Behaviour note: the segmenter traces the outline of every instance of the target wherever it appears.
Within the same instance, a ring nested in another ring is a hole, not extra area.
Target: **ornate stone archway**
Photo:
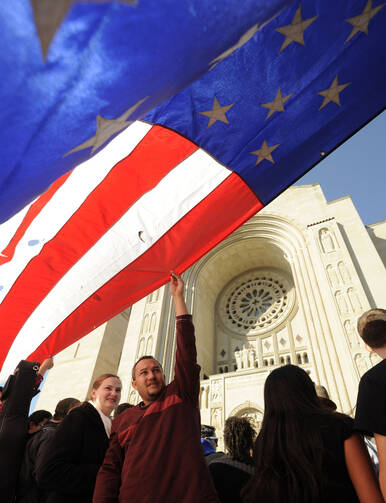
[[[263,417],[263,411],[256,403],[249,401],[245,401],[245,402],[233,409],[229,416],[245,417],[245,418],[249,419],[257,434],[260,430]]]
[[[336,291],[331,293],[324,261],[334,253],[341,259],[344,243],[337,223],[333,217],[306,225],[275,212],[263,211],[241,227],[194,265],[186,274],[186,283],[189,294],[187,300],[195,319],[199,360],[205,375],[234,373],[237,369],[236,352],[244,348],[253,350],[257,360],[250,367],[258,372],[288,363],[303,365],[314,381],[326,386],[341,410],[349,411],[355,398],[352,385],[357,377],[352,370],[351,356],[347,351],[343,329],[338,318],[339,314],[334,308]],[[327,240],[323,248],[319,247],[319,229],[327,226],[333,236],[333,247]],[[266,271],[267,285],[260,277],[260,271]],[[272,279],[283,285],[275,296],[277,284]],[[234,334],[228,335],[230,326],[235,327]],[[251,276],[243,280],[243,275],[253,271]],[[349,275],[353,278],[354,270],[352,266]],[[266,303],[265,295],[273,298]],[[244,334],[237,334],[238,328]],[[342,359],[341,354],[348,355]]]

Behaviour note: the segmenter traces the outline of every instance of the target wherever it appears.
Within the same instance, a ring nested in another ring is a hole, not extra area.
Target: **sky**
[[[384,111],[322,161],[298,181],[296,185],[320,183],[326,198],[329,202],[349,194],[364,224],[369,225],[386,219],[386,111]]]

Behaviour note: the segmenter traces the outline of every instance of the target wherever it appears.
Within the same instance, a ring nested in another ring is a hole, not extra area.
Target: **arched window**
[[[300,354],[297,355],[297,360],[298,364],[302,364],[302,358]]]
[[[157,320],[157,316],[155,312],[151,314],[150,329],[150,333],[154,333],[155,331],[156,324]]]
[[[292,357],[288,356],[286,358],[286,364],[291,364],[291,358]]]
[[[139,342],[138,353],[138,358],[139,358],[144,355],[145,345],[145,341],[144,337],[141,337]]]
[[[304,354],[303,352],[303,363],[309,363],[308,353],[307,355],[306,351]]]
[[[280,364],[282,365],[286,364],[285,363],[284,357],[280,357]]]
[[[146,344],[146,354],[152,354],[153,344],[153,338],[154,337],[150,336],[149,337]]]

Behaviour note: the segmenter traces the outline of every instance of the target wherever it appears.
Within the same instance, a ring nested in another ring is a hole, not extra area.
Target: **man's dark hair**
[[[256,433],[250,422],[247,418],[232,416],[225,421],[224,434],[224,443],[232,459],[248,464],[252,464],[253,462],[251,454]]]
[[[212,437],[216,436],[216,430],[213,426],[201,424],[201,438],[205,438]]]
[[[359,335],[367,345],[374,349],[380,348],[386,346],[386,309],[371,309],[362,314],[362,315],[358,320],[357,326]]]
[[[162,366],[158,360],[152,356],[150,355],[146,355],[142,356],[137,360],[132,369],[132,380],[135,380],[135,370],[136,366],[140,361],[148,359],[151,359],[157,362],[161,369],[163,371]]]
[[[125,410],[129,408],[135,407],[132,404],[128,403],[121,403],[123,404],[119,404],[115,411],[114,416],[114,418],[118,416],[120,414]]]
[[[0,392],[4,391],[3,390],[3,386],[0,386]]]
[[[54,420],[59,421],[63,419],[72,408],[81,403],[78,399],[69,397],[71,398],[66,398],[59,401],[56,406],[53,418]]]
[[[28,422],[30,423],[32,422],[35,426],[39,425],[39,423],[45,419],[49,420],[52,418],[52,414],[48,411],[44,410],[38,410],[34,412],[28,417]]]

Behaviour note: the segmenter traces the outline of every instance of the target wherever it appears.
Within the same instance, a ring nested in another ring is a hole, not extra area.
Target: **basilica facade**
[[[349,196],[328,203],[319,184],[290,188],[211,251],[184,273],[188,309],[192,312],[196,331],[198,359],[201,369],[200,403],[202,423],[216,426],[220,440],[225,419],[230,415],[247,416],[259,427],[264,409],[263,390],[266,377],[273,368],[289,363],[302,366],[315,382],[324,385],[341,412],[352,413],[355,407],[358,383],[361,375],[379,361],[377,356],[366,351],[356,331],[356,322],[361,313],[372,307],[385,307],[386,221],[364,226]],[[106,372],[118,373],[123,383],[122,400],[136,404],[140,399],[131,385],[131,369],[134,362],[143,354],[152,354],[162,363],[168,381],[172,380],[175,354],[175,318],[168,288],[162,287],[94,331],[56,356],[55,365],[48,375],[36,407],[53,410],[58,399],[71,396],[84,400],[88,397],[93,380],[100,374]]]

